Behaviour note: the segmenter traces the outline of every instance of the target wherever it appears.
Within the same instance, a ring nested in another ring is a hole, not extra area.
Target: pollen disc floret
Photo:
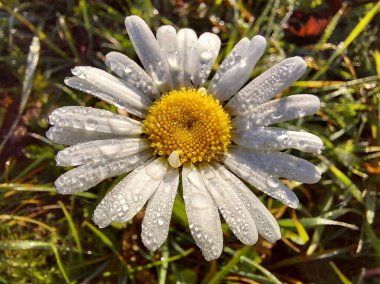
[[[150,107],[148,116],[144,122],[145,132],[148,136],[151,142],[151,147],[154,148],[155,154],[167,156],[169,163],[174,167],[178,167],[183,163],[189,161],[193,163],[204,162],[209,162],[213,159],[216,159],[226,151],[231,141],[231,137],[230,132],[231,128],[230,117],[223,109],[218,100],[207,94],[204,89],[184,89],[170,91],[164,95]]]

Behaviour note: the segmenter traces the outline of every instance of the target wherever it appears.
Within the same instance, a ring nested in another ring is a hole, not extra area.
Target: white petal
[[[147,72],[152,78],[161,92],[168,92],[172,87],[171,78],[168,64],[164,54],[160,48],[153,34],[144,20],[137,16],[133,15],[125,18],[125,25],[130,39],[141,62]]]
[[[156,190],[163,179],[167,170],[167,163],[160,158],[158,158],[152,162],[150,161],[136,169],[115,186],[103,199],[96,208],[94,212],[94,221],[100,228],[104,228],[113,222],[126,222],[133,218],[137,212],[139,212],[146,202]]]
[[[216,205],[206,188],[201,176],[193,164],[187,164],[183,166],[182,174],[183,192],[185,206],[191,232],[194,239],[197,245],[201,250],[206,260],[210,261],[219,257],[223,248],[223,238],[219,213]]]
[[[46,133],[47,138],[54,142],[58,144],[71,145],[97,140],[102,140],[106,139],[117,138],[121,136],[115,134],[90,131],[79,129],[68,127],[53,126],[49,128],[49,129]]]
[[[93,141],[76,145],[66,148],[58,153],[56,157],[57,165],[62,166],[76,166],[84,164],[88,164],[103,163],[135,154],[149,148],[149,145],[146,139],[136,138],[126,138],[122,139],[113,139]]]
[[[295,95],[273,100],[258,106],[245,114],[235,117],[232,121],[233,125],[238,129],[249,129],[254,126],[264,126],[299,118],[313,114],[318,111],[320,104],[319,98],[313,95]]]
[[[226,107],[229,111],[231,115],[237,115],[251,110],[255,107],[269,100],[288,87],[295,81],[299,79],[305,72],[307,67],[305,61],[300,57],[292,57],[283,61],[269,69],[253,80],[247,85],[227,103]]]
[[[234,147],[229,149],[229,153],[244,161],[248,166],[255,168],[261,168],[265,171],[271,173],[290,179],[309,184],[315,183],[319,181],[321,177],[321,172],[315,165],[303,159],[281,152],[271,152],[247,151],[247,149]]]
[[[66,106],[54,110],[49,116],[49,122],[53,125],[63,127],[67,127],[85,130],[86,131],[101,132],[119,135],[137,135],[143,133],[142,125],[141,123],[133,119],[104,110],[89,107],[71,106]]]
[[[284,129],[272,127],[256,127],[252,126],[248,131],[236,129],[232,131],[232,139],[234,143],[251,149],[266,150],[283,150],[289,148],[291,148],[306,152],[317,153],[321,153],[322,149],[324,148],[322,140],[317,136],[307,132],[299,131],[292,131]]]
[[[75,77],[69,77],[64,80],[65,84],[76,89],[90,94],[140,117],[145,117],[147,110],[152,103],[144,97],[144,95],[137,90],[129,86],[120,79],[100,69],[88,66],[78,66],[72,69],[72,72]]]
[[[221,44],[220,38],[215,34],[206,32],[201,35],[198,40],[198,61],[197,70],[195,74],[194,80],[193,82],[195,87],[199,87],[203,85],[206,81],[212,69],[214,63],[219,53],[220,48]]]
[[[179,45],[176,30],[171,25],[165,25],[158,28],[156,36],[159,45],[163,51],[166,57],[169,67],[174,90],[181,87],[183,80],[183,66],[179,49]]]
[[[243,53],[239,53],[244,50],[238,51],[233,50],[235,58],[234,64],[231,64],[230,68],[227,70],[225,72],[217,81],[213,80],[209,87],[209,91],[215,94],[215,95],[220,101],[224,101],[235,95],[251,76],[254,67],[261,56],[264,53],[266,45],[266,41],[264,37],[260,36],[255,36],[246,48],[246,50],[244,41],[241,45],[241,49],[245,49]]]
[[[207,189],[217,205],[221,213],[228,224],[232,231],[239,240],[245,244],[252,245],[256,243],[258,239],[258,234],[254,220],[245,206],[244,202],[240,198],[236,192],[235,187],[230,186],[224,182],[223,178],[220,177],[218,172],[209,165],[200,167],[200,170]]]
[[[234,175],[222,165],[217,165],[218,172],[221,176],[226,184],[231,187],[235,189],[241,200],[243,200],[246,207],[249,211],[252,217],[254,218],[257,229],[260,235],[270,242],[273,243],[281,238],[281,234],[279,226],[276,220],[273,216],[249,188]]]
[[[106,55],[106,59],[105,63],[112,71],[125,81],[128,85],[136,88],[148,98],[150,97],[156,99],[160,97],[160,94],[155,84],[150,76],[134,61],[127,56],[123,54],[116,52],[111,52]]]
[[[178,30],[178,39],[180,55],[182,60],[184,73],[183,86],[188,87],[192,87],[192,83],[195,77],[197,69],[198,55],[197,36],[195,32],[191,29],[186,28]]]
[[[155,251],[163,244],[167,237],[169,229],[170,222],[173,206],[179,183],[179,172],[178,168],[168,167],[167,171],[162,182],[150,199],[147,206],[142,224],[142,231],[141,235],[144,245],[150,250]]]
[[[286,205],[292,208],[296,208],[299,202],[297,197],[294,192],[290,190],[285,186],[276,178],[264,171],[259,167],[253,167],[244,160],[239,158],[234,155],[227,153],[224,157],[223,161],[226,166],[233,172],[238,176],[265,193],[276,199],[277,199]]]
[[[223,79],[224,74],[227,72],[240,62],[244,57],[250,45],[250,42],[248,38],[244,37],[233,47],[231,51],[225,58],[220,65],[216,73],[212,79],[210,86],[210,90],[212,90],[211,87],[218,82],[219,82],[222,77]]]
[[[106,162],[86,164],[75,168],[61,175],[55,182],[55,186],[58,192],[62,194],[73,194],[73,193],[85,191],[90,188],[95,186],[103,180],[107,178],[119,175],[130,171],[134,169],[151,157],[151,151],[143,151],[141,152]]]

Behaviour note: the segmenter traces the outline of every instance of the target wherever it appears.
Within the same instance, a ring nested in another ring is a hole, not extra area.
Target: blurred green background
[[[235,1],[154,1],[28,0],[0,0],[0,163],[0,283],[282,283],[380,283],[380,221],[378,217],[380,180],[380,2],[359,0],[346,2],[314,0],[298,1],[261,0]],[[273,245],[261,239],[253,248],[242,245],[224,224],[224,252],[218,260],[206,262],[190,236],[181,195],[177,196],[168,241],[155,253],[147,252],[140,240],[142,211],[129,224],[115,224],[101,231],[93,225],[91,218],[94,209],[109,188],[115,185],[122,177],[106,180],[91,190],[74,196],[58,195],[53,186],[54,180],[67,169],[55,166],[54,155],[63,147],[50,142],[44,137],[48,126],[47,116],[55,108],[66,105],[94,106],[117,112],[115,108],[90,96],[70,89],[62,83],[75,65],[91,65],[104,69],[105,54],[115,49],[137,59],[124,27],[124,17],[133,13],[143,17],[154,31],[162,24],[172,24],[178,28],[191,27],[199,34],[211,30],[222,38],[222,50],[213,70],[240,38],[260,34],[266,37],[268,44],[266,52],[253,72],[253,78],[286,57],[300,55],[308,62],[308,73],[279,96],[300,93],[313,93],[321,99],[322,107],[316,115],[281,125],[291,129],[303,129],[321,137],[327,147],[321,155],[296,154],[318,165],[323,171],[322,181],[312,186],[284,180],[285,184],[295,191],[303,206],[294,211],[253,189],[279,221],[283,238]],[[39,37],[42,47],[34,53],[40,57],[32,82],[25,79],[27,57],[33,36]]]

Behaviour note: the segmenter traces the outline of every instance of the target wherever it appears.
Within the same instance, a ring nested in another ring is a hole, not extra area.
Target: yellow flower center
[[[170,91],[165,94],[150,107],[148,115],[144,123],[145,132],[148,136],[151,142],[151,146],[154,150],[155,154],[167,156],[170,164],[174,167],[178,167],[189,160],[193,163],[208,162],[221,156],[227,149],[231,141],[231,123],[229,115],[224,111],[218,100],[207,94],[205,89],[184,89]]]

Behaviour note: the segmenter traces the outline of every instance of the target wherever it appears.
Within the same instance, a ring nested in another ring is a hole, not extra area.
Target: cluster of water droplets
[[[217,171],[214,172],[213,168],[205,166],[201,170],[202,176],[205,182],[207,188],[217,205],[221,213],[227,222],[233,232],[243,243],[252,245],[256,242],[258,238],[254,221],[244,204],[243,200],[238,196],[234,187],[230,187],[219,175]]]
[[[169,228],[170,219],[175,197],[176,195],[179,182],[179,178],[178,169],[169,167],[160,185],[149,201],[146,209],[144,219],[142,225],[142,234],[141,232],[142,239],[146,247],[151,250],[156,250],[166,240]]]
[[[191,231],[193,237],[196,241],[198,246],[200,247],[205,258],[205,259],[209,261],[219,257],[221,253],[223,245],[223,241],[222,237],[214,236],[214,234],[208,234],[202,226],[190,224],[189,227]]]
[[[260,167],[265,171],[275,174],[279,176],[294,180],[305,183],[315,183],[320,180],[321,174],[320,170],[316,166],[309,162],[305,160],[286,153],[280,152],[266,152],[257,151],[246,154],[242,151],[234,151],[234,153],[238,155],[244,159],[250,164]]]
[[[103,159],[99,162],[93,163],[88,163],[73,169],[63,174],[56,180],[55,185],[58,191],[63,194],[69,194],[84,191],[98,184],[104,179],[122,174],[132,170],[147,160],[151,155],[150,149],[130,155],[116,159],[109,160]],[[84,155],[83,159],[87,159]]]
[[[280,182],[277,178],[270,174],[262,170],[261,167],[255,165],[240,157],[228,153],[225,156],[223,161],[225,165],[238,176],[259,189],[260,190],[274,198],[279,200],[290,207],[294,208],[297,207],[298,201],[297,196]]]
[[[144,117],[151,103],[151,101],[141,93],[136,91],[136,89],[128,85],[123,81],[100,69],[86,66],[80,66],[72,69],[73,77],[69,77],[65,79],[65,84],[73,88],[84,92],[90,94],[129,112],[140,117]]]
[[[115,52],[111,52],[106,55],[106,65],[116,74],[128,84],[139,90],[141,93],[146,94],[155,98],[159,98],[160,94],[155,84],[149,75],[134,61],[125,55]]]
[[[281,237],[280,230],[276,220],[275,219],[268,210],[248,187],[228,170],[223,166],[218,166],[218,172],[221,178],[227,186],[233,188],[237,195],[242,200],[250,215],[254,220],[257,229],[259,234],[269,241],[273,243]]]
[[[315,113],[320,108],[320,101],[316,96],[310,95],[294,95],[292,96],[286,97],[268,102],[260,105],[233,119],[232,122],[238,129],[240,125],[246,129],[258,126],[265,126],[298,118]]]
[[[167,61],[171,76],[172,82],[172,89],[179,89],[182,85],[184,73],[183,72],[183,64],[181,56],[180,56],[178,39],[177,37],[177,33],[174,27],[168,25],[162,26],[157,30],[156,36],[158,44],[162,50]]]
[[[219,99],[222,101],[228,98],[229,94],[222,95],[222,88],[219,87],[221,80],[228,81],[232,84],[232,80],[229,77],[233,78],[236,73],[236,69],[245,68],[247,63],[246,62],[245,53],[247,49],[249,44],[249,40],[247,38],[243,38],[240,42],[238,42],[232,50],[226,57],[220,65],[209,86],[208,91],[213,93],[215,92]],[[238,80],[237,76],[234,78]]]
[[[136,135],[142,133],[142,124],[139,122],[130,118],[112,113],[108,111],[89,107],[67,106],[56,109],[49,115],[49,121],[52,125],[64,127],[68,127],[86,130],[89,131],[93,131],[116,134],[117,135]]]
[[[298,57],[294,57],[292,58],[288,58],[272,67],[254,79],[241,90],[227,103],[226,108],[234,115],[241,114],[249,111],[261,104],[267,101],[279,93],[284,89],[288,87],[295,81],[299,79],[306,70],[306,65],[302,58]]]
[[[61,166],[75,166],[88,163],[96,163],[105,162],[129,156],[149,148],[149,146],[144,139],[134,138],[126,138],[122,139],[114,139],[91,141],[86,143],[74,145],[59,152],[56,157],[57,164]]]
[[[79,143],[83,143],[95,140],[101,140],[114,138],[118,138],[120,136],[116,134],[98,132],[90,131],[79,129],[69,127],[53,126],[46,132],[46,136],[52,141],[58,144],[70,145],[74,145]]]
[[[194,82],[195,76],[197,70],[198,58],[198,39],[196,33],[190,29],[186,28],[184,29],[180,29],[178,32],[179,55],[182,60],[183,76],[183,86],[188,87],[193,87],[192,82]]]
[[[160,48],[156,39],[147,24],[140,18],[136,16],[130,16],[126,18],[125,22],[129,37],[134,46],[135,50],[138,55],[141,62],[147,72],[151,77],[158,88],[162,93],[170,90],[172,86],[171,77],[168,64],[165,55]]]
[[[183,188],[184,190],[183,195],[191,233],[197,244],[201,249],[203,254],[207,260],[215,259],[220,255],[223,244],[222,234],[218,210],[214,201],[207,190],[200,174],[194,166],[190,166],[190,168],[184,168],[182,172],[183,176]]]
[[[143,206],[159,186],[166,172],[167,166],[159,158],[153,161],[149,161],[145,164],[137,168],[119,183],[107,194],[94,211],[94,220],[97,225],[102,228],[113,222],[125,222],[134,217],[137,212],[141,210]]]
[[[218,36],[214,34],[210,33],[203,33],[199,38],[197,43],[198,55],[198,63],[196,72],[195,77],[193,82],[195,87],[202,86],[206,81],[211,71],[213,65],[218,55],[221,46],[221,42]]]
[[[322,140],[318,136],[302,131],[294,131],[273,127],[254,127],[252,126],[248,132],[243,129],[237,129],[232,131],[232,140],[237,144],[251,149],[264,150],[278,150],[278,151],[290,148],[296,149],[302,151],[320,154],[324,148]]]

